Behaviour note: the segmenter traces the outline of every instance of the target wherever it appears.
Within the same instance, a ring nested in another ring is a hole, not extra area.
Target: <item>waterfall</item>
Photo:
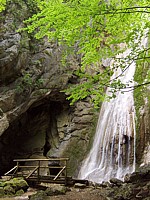
[[[135,111],[133,94],[133,90],[128,89],[123,93],[119,90],[116,95],[116,98],[112,99],[108,102],[103,102],[100,112],[98,121],[94,140],[93,145],[87,157],[84,161],[79,172],[78,178],[90,180],[90,181],[100,183],[104,181],[108,181],[112,178],[124,179],[125,174],[135,172],[135,165],[136,161],[135,154],[135,143],[136,139],[135,124]],[[131,82],[132,82],[134,76],[136,65],[134,61],[137,58],[136,55],[132,61],[130,55],[131,49],[127,49],[126,51],[116,57],[119,58],[125,58],[124,67],[123,72],[121,68],[117,68],[113,75],[111,80],[118,77],[122,83],[127,84],[130,86],[133,86]],[[148,42],[147,34],[149,30],[144,30],[143,38],[140,38],[140,32],[138,37],[142,40],[140,44],[138,38],[133,41],[140,46],[137,47],[142,51],[147,46]],[[110,66],[118,65],[117,61],[112,61],[113,65],[111,63]],[[107,93],[109,96],[109,89],[107,89]]]
[[[90,152],[85,160],[82,165],[79,173],[78,178],[82,179],[86,179],[95,182],[100,183],[103,181],[107,181],[115,177],[122,180],[125,174],[133,172],[135,169],[135,135],[136,137],[135,128],[135,112],[133,95],[133,91],[126,91],[123,93],[120,91],[117,92],[116,98],[112,99],[108,102],[103,102],[100,112],[96,131],[94,140],[93,145]],[[123,76],[120,77],[121,82],[126,84],[130,82],[133,78],[136,66],[134,61],[132,62],[123,73]],[[120,68],[114,72],[112,79],[122,73]],[[128,50],[118,57],[123,57],[129,55],[130,50]],[[107,90],[108,95],[110,90]]]

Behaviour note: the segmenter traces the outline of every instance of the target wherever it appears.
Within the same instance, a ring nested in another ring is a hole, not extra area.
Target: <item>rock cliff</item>
[[[136,161],[138,165],[144,165],[149,163],[150,161],[150,86],[148,85],[143,86],[145,87],[140,87],[134,90],[134,96],[136,111],[136,133],[137,137],[136,144],[136,155],[137,161]],[[147,64],[139,66],[138,67],[136,70],[134,79],[136,80],[134,81],[139,83],[139,84],[146,81],[147,83],[148,79],[149,67],[150,67],[149,63],[145,63]]]
[[[74,71],[78,68],[78,64],[72,56],[67,63],[68,67],[66,69],[61,63],[61,47],[56,44],[49,43],[45,38],[43,41],[38,41],[26,33],[18,33],[17,29],[23,26],[22,21],[28,17],[32,11],[26,1],[21,0],[21,1],[16,0],[14,1],[8,1],[7,8],[1,15],[1,30],[0,34],[1,38],[0,49],[1,54],[0,61],[0,163],[0,174],[2,174],[10,169],[14,165],[13,160],[15,158],[28,158],[36,156],[70,156],[70,174],[74,173],[78,165],[85,155],[87,147],[94,129],[94,114],[89,100],[87,99],[81,102],[78,102],[72,107],[67,100],[65,95],[62,91],[68,83],[77,83],[78,79],[74,74]]]
[[[66,95],[62,91],[69,83],[76,84],[80,81],[74,73],[75,70],[79,68],[79,63],[72,55],[68,60],[67,67],[62,66],[61,61],[61,53],[62,47],[49,42],[45,39],[38,41],[28,34],[24,32],[17,32],[18,28],[23,27],[23,20],[28,18],[33,11],[32,6],[34,5],[27,3],[31,1],[18,0],[8,1],[6,10],[1,13],[0,46],[0,135],[0,175],[9,170],[14,164],[12,159],[19,158],[27,158],[40,156],[67,156],[70,158],[69,165],[70,169],[69,172],[71,176],[77,171],[82,159],[84,158],[91,144],[92,138],[95,131],[97,114],[93,109],[89,99],[85,99],[77,102],[74,106],[70,106],[69,101],[66,100]],[[137,109],[139,112],[137,120],[137,133],[138,137],[137,144],[137,158],[138,164],[150,162],[150,112],[150,99],[144,96],[145,102],[144,104],[136,102]],[[136,93],[135,98],[138,99],[139,93]],[[148,89],[144,94],[148,94],[150,90]]]

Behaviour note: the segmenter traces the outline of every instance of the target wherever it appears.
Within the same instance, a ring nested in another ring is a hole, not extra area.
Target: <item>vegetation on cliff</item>
[[[122,2],[123,1],[112,0],[111,2],[95,0],[90,1],[86,0],[41,0],[43,1],[35,0],[34,1],[28,0],[25,2],[34,14],[29,19],[25,21],[26,26],[24,29],[29,33],[34,33],[36,38],[39,39],[46,37],[52,42],[55,42],[59,45],[63,45],[65,48],[62,60],[64,65],[67,65],[67,61],[70,54],[74,54],[78,60],[80,65],[80,69],[74,73],[76,77],[86,80],[72,86],[65,90],[66,94],[70,96],[68,98],[73,103],[78,100],[86,98],[88,96],[92,96],[92,100],[95,105],[99,105],[99,101],[105,100],[105,87],[110,87],[112,92],[112,97],[114,97],[117,90],[125,88],[133,89],[150,83],[150,71],[147,72],[147,80],[138,84],[133,88],[131,88],[127,85],[123,85],[120,81],[115,78],[111,81],[111,77],[114,69],[121,67],[123,72],[117,76],[121,76],[133,62],[134,59],[139,63],[147,62],[150,57],[150,47],[146,47],[138,48],[144,34],[143,30],[147,30],[150,25],[149,19],[150,9],[149,2],[148,0],[136,1],[135,0],[131,1],[127,0]],[[117,59],[118,64],[113,66],[109,62],[105,63],[105,59],[109,60],[116,59],[116,55],[124,51],[128,48],[132,48],[130,54],[124,59]],[[7,1],[1,0],[1,10],[3,10],[6,2]],[[149,37],[149,31],[148,30],[145,37]],[[127,44],[120,48],[121,43]]]
[[[0,12],[2,12],[5,8],[6,4],[6,0],[0,0]]]
[[[73,87],[66,90],[66,93],[70,95],[68,99],[72,100],[72,102],[82,99],[90,95],[92,95],[95,104],[105,99],[105,86],[111,88],[113,97],[116,91],[129,86],[120,83],[120,81],[115,79],[111,80],[112,71],[118,67],[122,67],[122,73],[118,75],[120,76],[132,63],[134,59],[139,63],[144,62],[148,62],[150,52],[149,51],[149,47],[138,48],[143,36],[143,31],[150,27],[149,17],[150,9],[148,0],[136,1],[120,1],[112,0],[111,2],[95,0],[91,1],[83,0],[78,1],[74,0],[57,0],[47,1],[49,0],[44,0],[37,3],[41,11],[26,20],[27,27],[25,28],[30,34],[34,32],[37,39],[48,37],[50,41],[55,41],[60,45],[67,46],[64,53],[63,61],[67,60],[68,56],[73,53],[79,58],[81,66],[79,71],[75,74],[80,78],[86,78],[85,82],[81,84],[77,84]],[[103,60],[110,58],[111,59],[116,57],[116,55],[122,52],[131,47],[131,52],[126,59],[117,59],[118,65],[110,66],[110,63],[105,66]],[[136,87],[150,83],[150,74],[148,71],[148,78],[146,82],[143,82],[136,86]],[[122,49],[121,47],[117,44],[126,43]],[[97,73],[90,73],[93,68]],[[145,36],[148,37],[149,33],[148,31]],[[130,90],[135,88],[129,88]]]

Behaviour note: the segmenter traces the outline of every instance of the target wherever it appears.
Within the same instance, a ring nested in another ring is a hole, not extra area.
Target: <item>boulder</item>
[[[63,185],[56,184],[53,184],[49,185],[49,186],[45,191],[45,192],[47,195],[48,196],[61,195],[65,195],[65,194],[67,190],[67,188]]]
[[[15,194],[15,189],[9,185],[7,185],[3,188],[4,190],[4,194],[8,196],[11,196]]]
[[[6,185],[10,185],[15,191],[16,192],[21,189],[25,192],[26,190],[27,192],[28,187],[29,187],[27,182],[22,178],[14,178],[9,181],[6,181]]]
[[[45,193],[46,192],[41,190],[37,192],[37,193],[30,196],[29,195],[29,200],[45,200],[47,196],[47,194]]]
[[[28,187],[29,187],[26,181],[22,178],[14,178],[6,181],[4,180],[0,180],[0,197],[9,196],[17,196],[24,193],[26,190],[27,192]]]
[[[75,183],[74,187],[77,188],[83,189],[86,188],[86,184],[76,183]]]
[[[123,183],[124,182],[116,178],[112,178],[111,180],[110,178],[110,183],[112,183],[118,186],[121,186]]]

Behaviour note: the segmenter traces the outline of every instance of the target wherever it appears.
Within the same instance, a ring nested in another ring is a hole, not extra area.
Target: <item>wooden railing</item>
[[[18,176],[22,176],[27,180],[35,181],[40,182],[40,181],[43,182],[43,181],[48,182],[61,182],[67,184],[67,161],[70,159],[68,158],[51,158],[47,159],[15,159],[14,162],[16,162],[16,165],[10,170],[6,173],[5,174],[5,175],[14,177]],[[43,174],[43,172],[45,169],[45,174]]]

